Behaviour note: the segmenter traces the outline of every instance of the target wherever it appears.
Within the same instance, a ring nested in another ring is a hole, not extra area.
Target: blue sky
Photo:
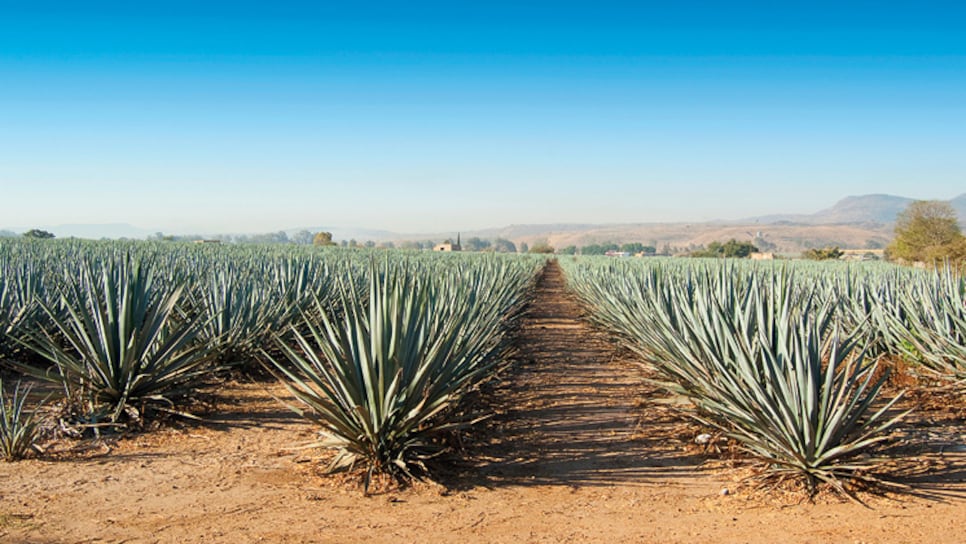
[[[517,223],[695,221],[783,212],[814,212],[849,194],[888,193],[918,198],[949,198],[966,191],[966,11],[956,2],[484,2],[308,3],[284,2],[29,2],[29,7],[0,1],[0,186],[5,204],[0,227],[121,222],[168,232],[259,232],[307,226],[356,226],[415,232],[463,230]]]

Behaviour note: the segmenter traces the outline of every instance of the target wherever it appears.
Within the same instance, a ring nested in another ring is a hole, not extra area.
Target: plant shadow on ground
[[[933,391],[915,390],[904,400],[900,409],[913,411],[899,424],[892,441],[872,454],[887,459],[883,466],[884,476],[901,485],[908,486],[907,493],[916,497],[935,500],[966,499],[966,397],[966,393],[959,390]]]
[[[575,487],[629,485],[689,485],[699,472],[729,457],[728,453],[717,459],[694,446],[694,438],[705,430],[672,407],[673,399],[646,380],[647,372],[605,331],[598,330],[584,322],[585,309],[567,292],[560,269],[550,265],[539,282],[537,292],[516,339],[519,356],[504,374],[492,382],[474,400],[494,415],[470,433],[465,451],[445,459],[437,473],[441,484],[454,491],[482,487],[555,485]],[[871,454],[886,457],[881,476],[907,488],[893,498],[909,497],[937,501],[966,499],[966,454],[962,402],[915,411],[899,427],[897,439]],[[751,458],[735,457],[738,465],[755,463]],[[880,489],[866,489],[867,493],[878,494]]]
[[[639,366],[622,358],[618,347],[604,334],[581,321],[582,308],[566,291],[560,267],[550,264],[539,281],[535,295],[516,338],[518,356],[504,374],[488,384],[475,401],[494,415],[470,433],[467,447],[457,459],[447,459],[439,474],[440,483],[451,489],[511,486],[556,485],[571,487],[658,484],[693,476],[705,457],[685,447],[696,427],[665,405],[656,403],[640,406],[640,400],[664,395],[645,383]]]

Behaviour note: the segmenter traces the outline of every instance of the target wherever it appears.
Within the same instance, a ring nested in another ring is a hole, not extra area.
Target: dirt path
[[[482,478],[483,485],[516,485],[620,487],[672,483],[676,477],[692,475],[701,458],[681,452],[690,427],[658,404],[650,407],[649,417],[643,417],[641,398],[660,394],[645,385],[640,365],[621,359],[611,339],[590,327],[582,317],[582,308],[568,295],[561,268],[553,262],[543,275],[518,340],[521,358],[501,384],[488,393],[499,415],[488,425],[492,439],[487,443],[480,461],[469,476]],[[674,438],[668,433],[682,433]]]
[[[580,309],[566,294],[559,269],[551,267],[539,285],[536,299],[519,335],[520,358],[487,392],[498,415],[471,434],[467,459],[439,484],[420,484],[404,491],[364,497],[359,488],[320,473],[317,451],[293,449],[314,439],[314,429],[277,404],[285,390],[274,384],[229,384],[217,391],[221,400],[205,425],[165,429],[92,450],[64,452],[39,460],[0,464],[0,543],[63,543],[86,542],[492,542],[719,542],[865,542],[963,543],[964,500],[874,500],[871,510],[848,502],[827,501],[790,505],[733,492],[722,496],[722,488],[734,489],[735,471],[709,462],[692,443],[694,429],[673,415],[643,381],[638,366],[620,356],[607,337],[580,321]],[[944,485],[963,490],[963,459],[951,457]]]

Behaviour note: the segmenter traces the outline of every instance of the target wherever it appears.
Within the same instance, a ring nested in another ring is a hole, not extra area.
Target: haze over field
[[[121,223],[169,233],[267,232],[306,226],[412,233],[466,232],[508,225],[734,221],[773,214],[809,215],[849,195],[889,194],[926,199],[951,199],[966,189],[966,43],[960,33],[966,10],[959,2],[745,3],[637,3],[486,2],[467,6],[450,2],[347,3],[251,2],[78,3],[39,1],[4,9],[0,22],[0,228]]]

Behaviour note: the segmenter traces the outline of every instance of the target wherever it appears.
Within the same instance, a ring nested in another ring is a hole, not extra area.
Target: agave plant
[[[901,320],[894,313],[883,315],[886,327],[896,341],[897,348],[904,354],[942,377],[966,381],[966,280],[948,268],[932,272],[932,276],[920,277],[918,281],[908,283],[898,296],[902,310]]]
[[[858,345],[865,342],[864,329],[855,327],[843,336],[837,326],[839,303],[828,291],[799,285],[787,269],[743,270],[729,264],[682,270],[660,264],[638,275],[571,271],[586,301],[600,309],[597,319],[626,338],[628,344],[671,380],[670,388],[688,395],[699,409],[701,419],[739,441],[746,450],[767,462],[769,475],[801,475],[812,492],[823,481],[846,493],[842,480],[851,478],[874,479],[865,472],[876,462],[858,455],[883,439],[902,415],[891,414],[898,397],[882,402],[879,397],[888,373],[873,381],[877,365],[867,363]]]
[[[213,272],[208,282],[199,289],[200,300],[195,301],[194,306],[203,325],[200,331],[200,339],[213,348],[220,359],[254,354],[276,327],[282,327],[288,321],[289,307],[284,298],[273,295],[265,284],[252,275],[241,272],[229,264],[224,269]]]
[[[23,459],[30,450],[36,448],[36,443],[39,433],[38,420],[36,416],[40,403],[31,412],[24,409],[31,390],[30,386],[22,386],[19,381],[13,389],[11,397],[7,395],[2,379],[0,379],[0,453],[7,462]]]
[[[874,381],[877,364],[866,365],[863,355],[856,347],[863,337],[840,338],[830,323],[832,312],[828,306],[813,309],[807,304],[800,312],[783,310],[778,314],[768,303],[757,305],[761,313],[757,319],[774,327],[763,327],[761,322],[751,324],[734,315],[736,326],[719,338],[730,347],[721,351],[706,350],[702,360],[713,379],[700,382],[700,395],[694,396],[695,403],[709,416],[704,419],[740,442],[747,450],[768,463],[768,473],[772,475],[794,474],[804,476],[809,489],[814,492],[818,482],[823,481],[846,493],[841,481],[855,478],[876,481],[865,474],[877,461],[858,456],[872,445],[888,439],[886,432],[903,414],[887,416],[900,397],[876,404],[881,388],[888,376],[887,371]],[[681,366],[681,360],[668,365]]]
[[[366,487],[373,472],[385,472],[401,477],[413,477],[413,468],[425,469],[425,460],[441,451],[439,434],[469,423],[441,416],[475,384],[487,376],[500,359],[502,317],[513,310],[526,279],[519,274],[495,282],[494,276],[478,275],[474,279],[486,277],[489,281],[465,281],[452,272],[442,285],[430,275],[413,267],[392,268],[387,264],[381,271],[373,265],[369,272],[368,297],[364,300],[354,288],[351,278],[341,281],[337,303],[344,315],[341,320],[334,319],[332,310],[316,298],[316,308],[303,323],[304,334],[293,328],[294,347],[279,340],[279,346],[289,362],[273,361],[276,371],[303,407],[293,406],[296,411],[320,424],[326,432],[324,444],[340,451],[329,469],[333,470],[361,463],[367,467]]]
[[[45,297],[43,272],[37,262],[25,261],[14,263],[5,258],[0,258],[0,354],[4,351],[4,340],[8,337],[16,337],[35,325],[37,316],[35,301]]]
[[[179,321],[175,310],[183,290],[183,286],[169,287],[154,285],[152,273],[137,260],[125,258],[98,264],[86,263],[79,266],[79,277],[66,279],[59,305],[39,304],[52,324],[52,329],[30,335],[20,342],[54,364],[50,369],[24,367],[34,376],[61,384],[70,400],[86,403],[90,413],[103,411],[111,422],[118,422],[129,409],[152,402],[170,405],[173,397],[185,392],[209,370],[205,346],[191,343],[198,331],[198,324]]]

